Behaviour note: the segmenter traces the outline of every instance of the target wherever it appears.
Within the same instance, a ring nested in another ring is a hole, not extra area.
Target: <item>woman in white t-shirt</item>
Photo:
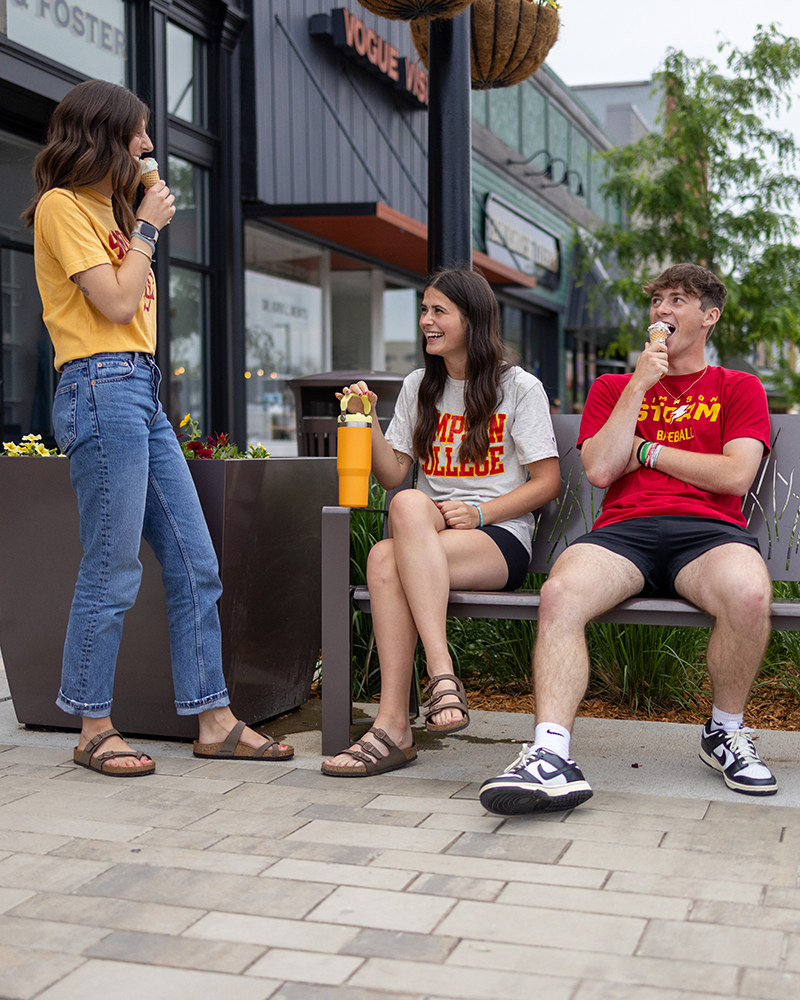
[[[436,271],[425,288],[420,320],[426,369],[414,372],[405,379],[386,437],[375,420],[372,433],[372,470],[380,485],[390,490],[400,486],[415,459],[420,463],[417,489],[400,491],[390,503],[389,537],[373,546],[367,568],[374,628],[381,666],[381,700],[375,723],[363,739],[322,764],[323,773],[349,777],[380,773],[402,767],[417,756],[408,716],[408,701],[417,637],[423,641],[429,678],[422,707],[428,731],[443,734],[457,732],[470,723],[463,685],[454,674],[446,636],[446,612],[449,590],[514,590],[522,583],[529,563],[534,511],[557,496],[560,486],[559,465],[546,394],[538,378],[504,361],[497,302],[484,277],[466,268]],[[366,397],[374,410],[377,398],[364,381],[343,387],[343,393]],[[364,408],[356,398],[348,406],[356,412]]]

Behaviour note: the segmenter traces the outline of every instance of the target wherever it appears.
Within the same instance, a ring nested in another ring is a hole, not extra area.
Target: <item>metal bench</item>
[[[322,645],[323,679],[322,716],[322,753],[331,755],[350,744],[352,643],[352,607],[370,612],[369,589],[350,586],[350,507],[324,507],[322,511]],[[795,484],[795,471],[800,469],[800,420],[796,415],[771,417],[771,454],[765,459],[743,506],[750,531],[757,536],[773,581],[800,581],[800,470]],[[589,530],[600,507],[603,491],[592,487],[584,475],[576,443],[580,420],[578,415],[554,415],[553,422],[561,458],[562,489],[558,498],[539,511],[530,566],[531,573],[547,573],[568,542]],[[447,615],[454,617],[538,619],[539,592],[477,592],[451,591]],[[633,598],[620,604],[595,620],[615,623],[711,626],[712,618],[687,601],[675,599]],[[800,631],[800,600],[775,600],[772,607],[772,625],[775,630]]]

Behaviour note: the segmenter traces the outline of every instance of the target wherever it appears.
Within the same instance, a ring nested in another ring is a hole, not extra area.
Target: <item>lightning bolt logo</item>
[[[691,407],[687,404],[683,404],[676,408],[670,416],[669,421],[670,423],[675,421],[686,415],[690,411]]]

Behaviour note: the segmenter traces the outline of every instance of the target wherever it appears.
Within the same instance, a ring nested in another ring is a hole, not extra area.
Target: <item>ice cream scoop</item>
[[[658,321],[648,327],[648,332],[651,343],[658,342],[664,342],[670,334],[671,330],[665,323]]]
[[[145,188],[151,188],[159,181],[158,162],[151,156],[141,160],[141,173],[140,178],[141,182]]]

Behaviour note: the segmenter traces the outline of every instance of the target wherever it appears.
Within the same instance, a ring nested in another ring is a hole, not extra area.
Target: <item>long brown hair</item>
[[[48,129],[46,144],[36,158],[34,165],[36,194],[31,204],[22,215],[28,226],[32,226],[38,202],[46,192],[54,188],[63,188],[73,191],[76,187],[91,186],[103,181],[110,171],[113,191],[112,205],[116,221],[126,236],[130,237],[135,220],[132,206],[139,181],[139,169],[129,150],[131,139],[149,122],[149,109],[138,97],[125,88],[105,81],[91,80],[80,84],[70,90],[53,112]]]
[[[471,463],[483,461],[488,456],[489,440],[488,430],[490,419],[501,400],[501,380],[509,365],[504,359],[497,301],[486,279],[478,273],[465,268],[437,270],[428,280],[425,289],[435,288],[454,303],[466,322],[466,342],[467,358],[464,397],[466,430],[459,449],[460,460]],[[425,351],[425,339],[423,335],[425,370],[418,392],[418,414],[413,440],[415,453],[424,460],[431,454],[437,426],[437,405],[445,388],[447,372],[444,360]]]

